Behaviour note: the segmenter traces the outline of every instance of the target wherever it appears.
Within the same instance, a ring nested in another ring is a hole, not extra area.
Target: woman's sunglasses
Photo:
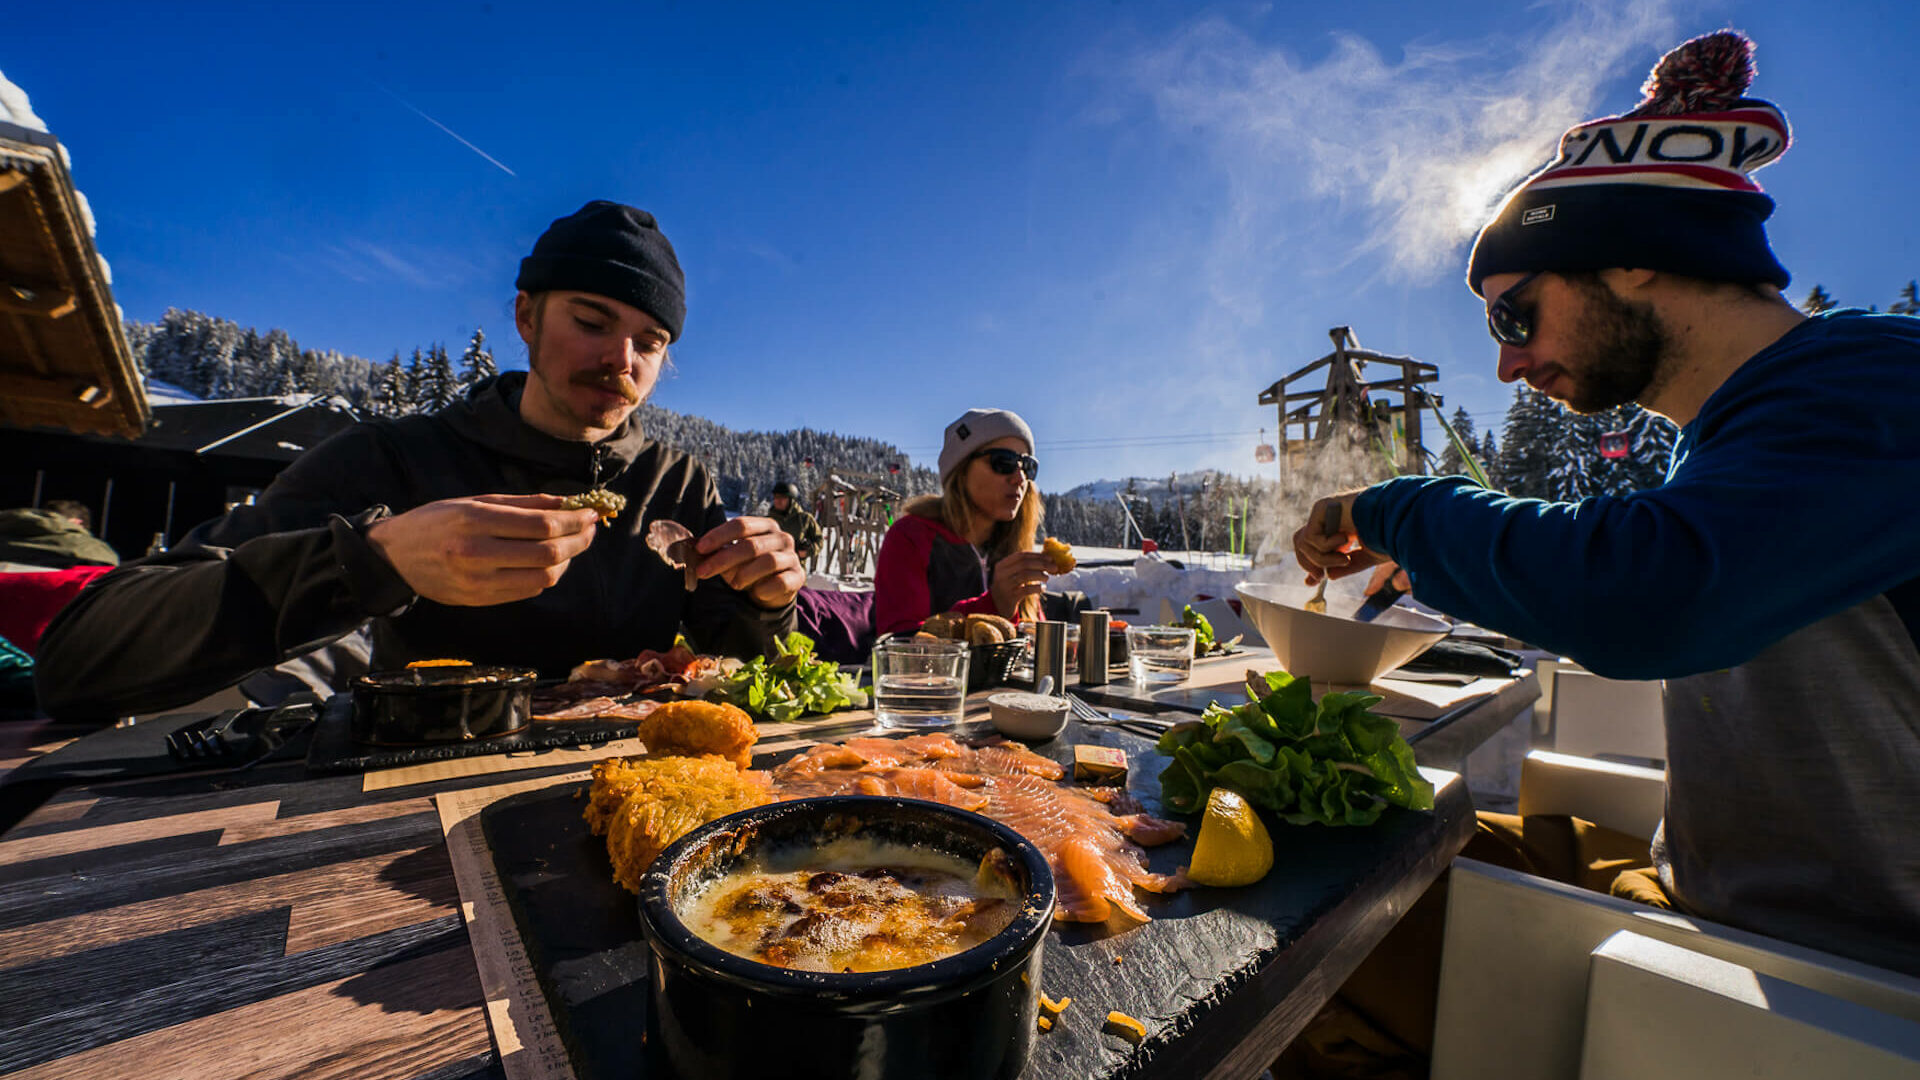
[[[1530,272],[1497,297],[1487,310],[1487,322],[1490,335],[1500,343],[1517,348],[1527,346],[1532,330],[1532,308],[1521,309],[1517,296],[1545,271]]]
[[[1017,471],[1023,472],[1029,481],[1036,479],[1039,466],[1037,459],[1031,455],[1019,453],[1007,448],[993,448],[979,452],[976,456],[985,458],[994,472],[1000,475],[1010,475]]]

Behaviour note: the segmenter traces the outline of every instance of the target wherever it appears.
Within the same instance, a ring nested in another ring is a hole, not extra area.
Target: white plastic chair
[[[1611,680],[1562,663],[1555,675],[1551,708],[1555,750],[1561,753],[1589,757],[1605,755],[1664,762],[1666,754],[1662,683],[1655,681]]]
[[[1648,1080],[1654,1076],[1708,1080],[1758,1075],[1920,1077],[1920,980],[1772,939],[1470,860],[1453,863],[1431,1074],[1433,1080],[1500,1077],[1504,1080]],[[1612,940],[1621,930],[1669,947],[1666,951]],[[1754,1073],[1756,1053],[1766,1057],[1775,1071]],[[1877,1071],[1848,1071],[1864,1061]],[[1687,1051],[1690,1040],[1711,1051]]]
[[[1737,1076],[1746,1080],[1797,1080],[1812,1075],[1860,1080],[1909,1079],[1920,1073],[1920,1023],[1764,973],[1753,967],[1624,930],[1610,936],[1591,953],[1579,1080],[1691,1080]]]
[[[1522,763],[1517,812],[1523,817],[1538,814],[1570,814],[1623,833],[1650,840],[1664,814],[1665,774],[1663,770],[1536,749],[1528,753]]]

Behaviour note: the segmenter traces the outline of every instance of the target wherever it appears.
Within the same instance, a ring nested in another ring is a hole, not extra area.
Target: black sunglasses
[[[989,465],[995,473],[1003,476],[1013,474],[1016,470],[1023,472],[1029,481],[1036,480],[1039,466],[1037,459],[1031,455],[1021,453],[1002,447],[983,450],[974,456],[986,458]]]
[[[1531,308],[1522,309],[1517,300],[1518,295],[1545,270],[1529,273],[1497,297],[1487,310],[1487,322],[1490,335],[1498,342],[1516,348],[1525,347],[1533,330]]]

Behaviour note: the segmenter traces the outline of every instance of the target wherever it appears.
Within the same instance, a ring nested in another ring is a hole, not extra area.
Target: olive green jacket
[[[793,538],[797,551],[803,556],[819,549],[823,535],[822,530],[815,517],[794,502],[790,502],[788,510],[784,513],[769,508],[767,516]]]
[[[67,517],[52,511],[35,509],[0,510],[0,562],[12,562],[61,570],[80,565],[118,565],[119,557],[113,548]]]

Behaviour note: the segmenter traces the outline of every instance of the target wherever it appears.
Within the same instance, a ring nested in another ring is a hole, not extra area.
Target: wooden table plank
[[[484,1069],[491,1052],[469,951],[457,944],[193,1019],[2,1074],[12,1080],[150,1080],[155,1077],[190,1077],[199,1080],[368,1080],[379,1077],[415,1077],[433,1072],[458,1075]]]

